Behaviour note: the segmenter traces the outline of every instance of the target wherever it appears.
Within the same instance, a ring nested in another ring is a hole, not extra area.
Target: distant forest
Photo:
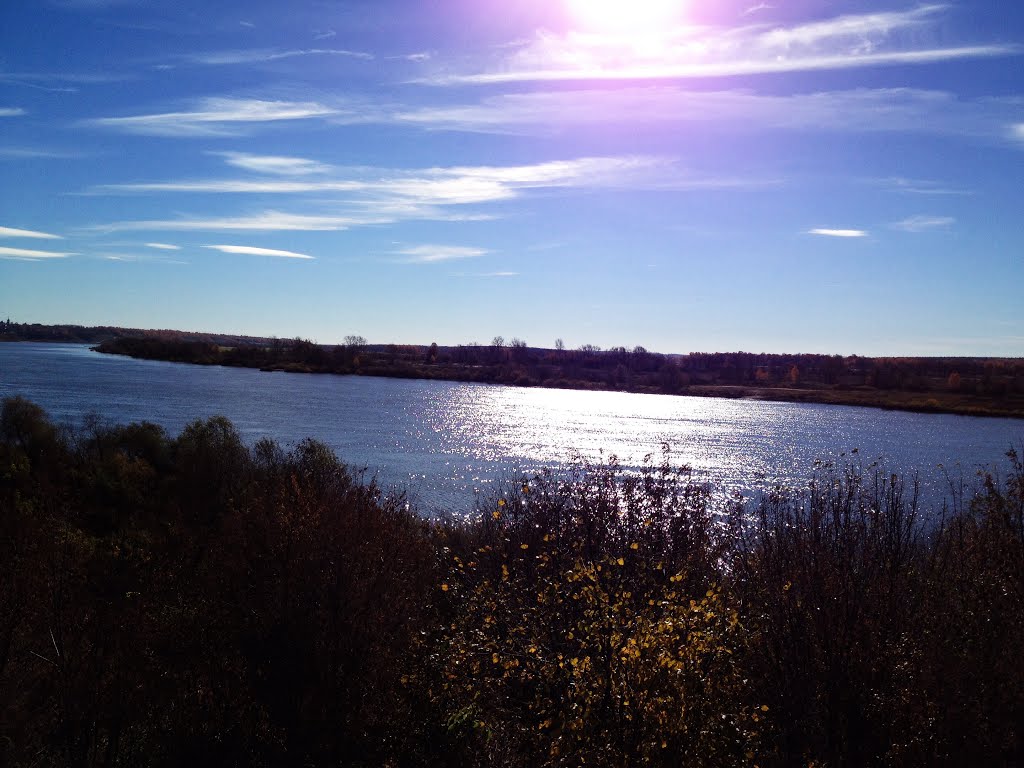
[[[258,368],[269,371],[346,374],[563,388],[782,400],[870,406],[928,412],[1024,417],[1024,359],[933,357],[871,357],[806,354],[704,353],[670,354],[651,352],[642,347],[601,349],[591,344],[568,350],[559,340],[554,348],[531,347],[523,340],[497,337],[488,344],[467,344],[459,346],[370,344],[361,336],[347,336],[343,344],[323,345],[304,339],[260,338],[163,330],[26,325],[0,322],[0,340],[70,341],[96,343],[100,352],[176,362]]]

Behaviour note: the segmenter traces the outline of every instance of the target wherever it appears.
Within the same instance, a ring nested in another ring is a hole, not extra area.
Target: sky
[[[270,0],[3,0],[0,10],[0,312],[14,321],[174,329],[308,338],[329,345],[355,333],[374,343],[489,343],[497,334],[539,346],[642,346],[659,352],[728,351],[887,355],[1024,356],[1024,3],[990,0],[915,3],[895,0]]]

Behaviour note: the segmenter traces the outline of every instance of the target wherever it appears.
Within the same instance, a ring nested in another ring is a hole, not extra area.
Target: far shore
[[[589,344],[570,350],[559,341],[554,349],[531,347],[521,340],[496,338],[489,344],[441,345],[371,344],[359,336],[347,336],[343,344],[323,345],[307,340],[211,333],[65,325],[52,326],[11,323],[0,323],[0,341],[26,341],[88,343],[100,353],[191,364],[255,368],[259,370],[450,381],[560,389],[660,394],[867,407],[916,412],[1024,419],[1024,359],[977,357],[872,357],[811,354],[773,354],[744,352],[669,354],[648,351],[644,347],[602,349]]]

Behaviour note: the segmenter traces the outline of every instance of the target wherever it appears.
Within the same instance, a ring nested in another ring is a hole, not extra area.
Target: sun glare
[[[583,30],[607,33],[616,33],[642,35],[656,35],[665,31],[677,21],[682,11],[683,0],[566,0],[573,19]]]

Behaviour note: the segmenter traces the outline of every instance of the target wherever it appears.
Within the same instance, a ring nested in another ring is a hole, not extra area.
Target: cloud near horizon
[[[204,245],[200,247],[219,251],[228,254],[267,256],[283,258],[307,260],[313,260],[315,257],[305,254],[284,250],[279,250],[256,247],[235,245]]]
[[[161,250],[169,250],[174,251],[181,250],[181,247],[176,245],[163,243],[152,242],[148,243],[144,243],[145,247]]]

